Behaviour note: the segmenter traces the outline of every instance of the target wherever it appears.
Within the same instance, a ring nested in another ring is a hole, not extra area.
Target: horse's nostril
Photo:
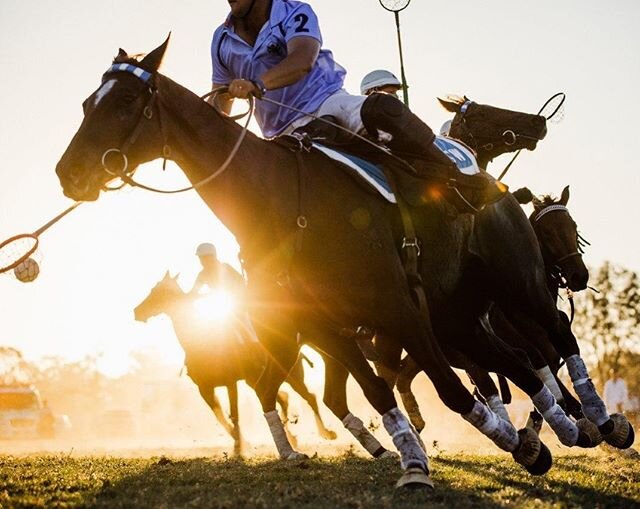
[[[545,122],[542,127],[541,134],[540,132],[539,140],[543,140],[546,137],[547,133],[547,129],[546,122]]]

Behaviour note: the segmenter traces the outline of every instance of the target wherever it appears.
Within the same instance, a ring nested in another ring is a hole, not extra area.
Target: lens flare
[[[232,294],[223,290],[216,289],[199,297],[195,302],[195,306],[198,318],[204,321],[212,322],[221,324],[230,320],[233,316],[236,306],[235,300]]]

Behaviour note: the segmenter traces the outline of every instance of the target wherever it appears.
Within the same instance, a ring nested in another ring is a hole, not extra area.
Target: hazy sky
[[[536,193],[557,193],[571,183],[571,212],[591,245],[585,257],[590,265],[608,259],[640,271],[637,200],[640,189],[637,163],[640,74],[640,2],[634,0],[605,2],[591,0],[520,2],[498,0],[443,2],[413,0],[401,16],[406,69],[412,108],[436,130],[450,115],[439,107],[434,97],[449,93],[466,94],[476,101],[534,113],[555,91],[567,92],[565,120],[549,126],[549,134],[536,151],[523,153],[504,181],[514,189],[526,184]],[[148,52],[173,33],[162,72],[200,94],[209,90],[211,70],[209,48],[212,32],[229,11],[226,0],[144,1],[1,0],[0,9],[0,238],[35,229],[71,203],[64,197],[53,169],[81,121],[81,103],[96,87],[120,46],[131,53]],[[183,285],[190,285],[198,266],[193,251],[201,240],[216,240],[223,259],[236,263],[234,241],[193,192],[177,196],[162,196],[137,190],[102,197],[97,203],[85,204],[41,237],[41,274],[35,283],[21,284],[11,276],[0,277],[0,343],[21,347],[29,355],[56,354],[74,357],[87,352],[104,351],[116,366],[128,349],[156,343],[170,355],[178,355],[171,331],[163,319],[146,326],[134,323],[131,310],[168,268],[183,273]],[[382,9],[376,0],[310,0],[320,18],[326,46],[349,72],[346,87],[356,93],[361,76],[375,67],[399,71],[393,15]],[[168,188],[185,183],[175,166],[163,174],[158,161],[138,172],[142,179]],[[508,160],[503,156],[489,170],[497,175]]]

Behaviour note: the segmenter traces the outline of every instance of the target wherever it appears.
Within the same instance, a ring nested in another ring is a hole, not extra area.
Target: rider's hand
[[[228,88],[228,92],[231,96],[235,98],[246,99],[250,96],[261,97],[261,92],[255,84],[251,81],[243,79],[235,79],[229,84]]]

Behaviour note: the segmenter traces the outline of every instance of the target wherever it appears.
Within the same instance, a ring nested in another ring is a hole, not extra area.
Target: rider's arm
[[[281,88],[296,83],[310,72],[319,54],[320,48],[320,42],[316,39],[309,37],[297,37],[290,40],[287,44],[287,57],[274,67],[265,72],[260,78],[264,84],[267,90]]]
[[[314,38],[308,37],[296,37],[287,43],[288,55],[282,61],[259,77],[265,90],[278,89],[296,83],[311,71],[320,51],[320,42]],[[229,86],[229,92],[231,96],[244,99],[251,95],[262,96],[262,91],[251,81],[243,79],[234,79]]]

